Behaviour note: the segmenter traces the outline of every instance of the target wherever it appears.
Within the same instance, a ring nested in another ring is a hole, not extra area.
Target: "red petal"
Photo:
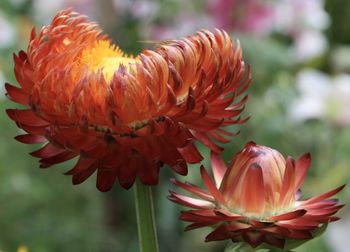
[[[187,226],[186,225],[185,231],[187,231],[200,228],[208,226],[211,226],[217,223],[216,221],[213,221],[209,222],[205,222],[193,223]]]
[[[259,165],[255,164],[250,166],[247,171],[243,181],[241,195],[241,203],[244,209],[249,212],[259,213],[263,213],[265,209],[265,189],[262,169]]]
[[[298,218],[306,214],[307,211],[302,209],[298,210],[297,210],[283,214],[275,216],[270,217],[270,220],[280,221],[283,220],[288,220]]]
[[[310,153],[306,153],[296,161],[296,166],[295,164],[296,170],[296,179],[295,188],[298,189],[299,189],[305,177],[310,166],[311,161],[311,157]]]
[[[131,157],[127,165],[125,164],[121,164],[123,165],[119,167],[119,171],[118,178],[120,184],[123,188],[128,189],[132,186],[136,178],[137,172],[139,167],[143,164],[140,156],[136,155],[135,155]]]
[[[225,201],[221,193],[217,188],[209,176],[207,172],[203,166],[201,166],[200,170],[202,178],[205,184],[217,202],[224,205],[225,203]]]
[[[32,144],[43,143],[48,141],[44,136],[38,135],[25,134],[23,135],[19,135],[15,137],[16,140],[23,143],[28,144]]]
[[[233,236],[237,236],[231,233],[227,224],[223,224],[219,226],[216,229],[206,236],[205,241],[208,242],[213,241],[217,241],[229,239]]]
[[[82,183],[84,181],[94,173],[98,166],[98,162],[94,163],[90,166],[89,167],[85,167],[83,171],[76,173],[75,172],[72,178],[72,181],[74,185],[76,185]]]
[[[339,206],[334,206],[325,208],[315,209],[310,209],[306,208],[307,210],[307,215],[317,216],[332,215],[336,213],[338,211],[343,207],[346,205],[337,205]]]
[[[20,88],[18,88],[7,83],[5,83],[5,88],[7,92],[7,96],[13,101],[23,105],[28,106],[29,104],[29,94],[24,91]]]
[[[28,109],[29,110],[8,109],[6,111],[9,117],[13,120],[21,124],[27,125],[35,127],[40,127],[49,125],[50,124],[46,121],[40,118],[36,115],[34,114],[32,110]]]
[[[142,183],[146,185],[156,185],[158,182],[159,178],[159,174],[160,164],[157,162],[149,163],[143,162],[144,165],[138,168],[138,174]]]
[[[96,186],[101,192],[105,192],[110,190],[115,182],[116,174],[114,171],[115,170],[107,169],[103,169],[99,168],[97,171],[97,175]]]
[[[223,177],[227,169],[227,167],[224,162],[220,155],[212,151],[210,156],[211,160],[211,166],[215,181],[218,188],[220,187]]]
[[[340,191],[345,187],[345,184],[341,186],[328,192],[323,194],[319,196],[314,197],[302,202],[301,206],[306,206],[310,204],[324,200],[334,195]]]
[[[191,193],[197,196],[202,198],[202,199],[210,201],[214,201],[214,199],[212,195],[211,195],[206,191],[192,184],[188,183],[183,183],[175,179],[171,179],[171,182],[177,186],[178,186]]]
[[[264,235],[261,233],[257,231],[248,231],[243,234],[243,239],[248,243],[254,248],[255,248],[261,244],[264,240]]]
[[[290,201],[294,201],[295,195],[295,168],[294,160],[290,157],[288,157],[286,163],[286,170],[285,168],[282,186],[280,194],[280,205],[289,205]]]
[[[289,234],[288,235],[289,238],[298,239],[309,239],[313,238],[313,237],[310,231],[304,230],[291,230],[291,233]]]
[[[35,157],[42,158],[47,158],[55,156],[59,154],[60,154],[65,151],[64,149],[56,147],[50,143],[49,143],[42,147],[42,148],[31,153],[30,154]]]
[[[186,161],[187,162],[191,164],[198,163],[204,159],[196,147],[193,143],[191,143],[182,148],[178,148],[178,150],[182,156]]]
[[[73,152],[69,150],[67,150],[63,152],[54,156],[48,158],[44,158],[40,160],[40,168],[47,168],[55,164],[61,163],[65,161],[69,160],[77,156],[78,154]]]
[[[211,209],[215,207],[216,206],[212,203],[208,201],[197,199],[193,198],[178,194],[174,192],[170,191],[170,196],[168,196],[168,199],[174,202],[181,204],[185,206],[191,207],[197,209]]]
[[[223,150],[223,148],[217,145],[204,133],[197,132],[193,132],[193,135],[201,142],[213,151],[217,153],[221,153]]]
[[[97,160],[92,159],[83,157],[80,156],[79,160],[78,161],[74,167],[68,171],[63,174],[68,175],[73,175],[79,173],[83,171],[89,167],[95,165],[96,162],[97,164]]]
[[[276,237],[272,235],[265,235],[265,237],[264,241],[269,244],[273,246],[275,246],[279,248],[283,249],[285,245],[285,239],[281,239]]]

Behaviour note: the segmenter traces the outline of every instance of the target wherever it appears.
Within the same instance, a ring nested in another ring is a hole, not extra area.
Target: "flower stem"
[[[135,201],[136,211],[138,230],[139,242],[140,252],[159,252],[156,228],[154,215],[154,211],[152,195],[151,186],[143,185],[137,178],[134,188],[134,197]]]

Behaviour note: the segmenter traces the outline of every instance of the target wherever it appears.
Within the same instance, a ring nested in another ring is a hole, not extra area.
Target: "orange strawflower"
[[[97,170],[97,188],[102,191],[109,190],[116,180],[125,188],[129,188],[138,175],[144,184],[152,185],[157,184],[159,169],[164,164],[170,165],[178,174],[187,175],[187,163],[196,163],[203,159],[193,142],[197,139],[217,153],[223,149],[214,142],[228,142],[224,135],[233,135],[221,128],[226,126],[243,123],[247,120],[239,117],[247,98],[244,94],[250,83],[250,71],[246,69],[239,44],[235,47],[229,36],[223,31],[218,30],[214,33],[205,30],[181,40],[173,40],[160,45],[154,50],[144,50],[139,56],[135,57],[125,54],[104,35],[95,23],[90,22],[83,16],[69,10],[65,10],[57,14],[50,25],[43,27],[38,36],[33,28],[27,52],[20,51],[18,55],[14,55],[15,74],[20,87],[5,84],[10,99],[28,108],[22,110],[10,109],[6,112],[27,134],[15,137],[22,143],[45,143],[44,147],[32,153],[33,157],[39,157],[42,169],[79,156],[76,166],[65,174],[73,175],[73,184],[80,184]]]
[[[205,169],[201,167],[202,178],[208,190],[204,190],[194,185],[172,180],[176,185],[193,194],[196,198],[186,196],[173,192],[169,197],[172,201],[194,209],[189,211],[182,212],[180,218],[185,221],[192,222],[185,230],[189,230],[209,226],[215,229],[206,237],[206,241],[210,241],[230,239],[234,242],[246,242],[254,248],[264,243],[284,249],[288,246],[288,241],[292,241],[296,244],[309,240],[327,223],[339,219],[333,216],[344,205],[337,205],[337,199],[328,199],[341,190],[344,186],[339,187],[322,195],[305,200],[300,200],[300,188],[309,167],[311,159],[309,154],[305,154],[295,162],[290,156],[286,161],[280,153],[273,149],[250,142],[234,158],[231,165],[227,168],[220,156],[212,152],[211,157],[212,167],[215,183],[211,179]]]

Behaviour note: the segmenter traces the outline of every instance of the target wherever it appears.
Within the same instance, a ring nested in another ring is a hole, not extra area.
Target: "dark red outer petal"
[[[63,174],[68,175],[72,175],[83,172],[84,170],[89,168],[89,167],[94,165],[97,161],[93,159],[84,157],[80,157],[78,161],[74,167],[68,171]]]
[[[193,222],[199,222],[214,221],[219,222],[228,221],[232,221],[241,219],[245,218],[241,216],[229,217],[231,216],[217,215],[210,215],[206,214],[202,215],[195,213],[197,212],[190,211],[186,211],[188,212],[182,212],[180,216],[180,219],[184,221]]]
[[[224,223],[219,226],[213,231],[206,236],[205,241],[205,242],[216,241],[224,240],[229,239],[233,236],[230,232],[230,231],[227,224]]]
[[[23,143],[28,144],[32,144],[43,143],[48,141],[44,136],[38,135],[25,134],[23,135],[19,135],[15,137],[16,140]]]
[[[24,91],[23,90],[23,89],[13,86],[8,83],[5,83],[5,88],[7,92],[7,97],[13,101],[22,105],[29,106],[29,94]]]
[[[171,165],[171,169],[175,171],[177,173],[181,175],[186,176],[188,172],[187,164],[185,160],[180,160],[175,164]]]
[[[185,160],[189,163],[192,164],[198,163],[203,160],[203,158],[202,156],[194,144],[195,143],[189,143],[189,144],[182,148],[179,148],[177,149]]]
[[[42,148],[30,153],[32,156],[40,158],[49,158],[55,156],[64,152],[65,152],[65,150],[61,148],[55,147],[53,144],[49,143],[42,147]]]
[[[52,157],[40,159],[40,168],[47,168],[55,164],[61,163],[65,161],[69,160],[79,155],[78,153],[75,153],[69,150],[67,150],[65,151]]]
[[[264,240],[266,243],[279,248],[283,249],[285,245],[285,239],[281,239],[276,237],[273,235],[265,235],[265,239]]]
[[[72,179],[72,183],[75,185],[79,184],[83,182],[89,177],[93,174],[98,167],[98,163],[96,162],[89,166],[84,168],[85,169],[79,172],[74,173]]]
[[[139,166],[138,174],[142,183],[146,185],[156,185],[158,182],[159,176],[159,172],[160,164],[157,162],[152,163],[148,163],[144,162],[144,166],[140,167]]]
[[[270,227],[266,227],[261,229],[261,233],[262,232],[270,234],[273,234],[281,236],[285,236],[289,234],[290,233],[289,229],[283,226],[272,226]]]
[[[297,210],[283,214],[275,216],[270,217],[270,220],[279,221],[284,220],[288,220],[298,218],[306,214],[307,211],[303,209],[299,209],[301,210]]]
[[[261,233],[256,231],[247,231],[249,232],[244,232],[243,236],[242,236],[244,240],[248,243],[254,248],[259,247],[257,246],[261,245],[264,240],[264,234]]]
[[[113,170],[107,169],[103,169],[99,168],[97,171],[97,175],[96,186],[101,192],[105,192],[110,190],[112,187],[114,183],[116,178],[116,174]]]
[[[201,222],[197,223],[197,222],[191,224],[187,226],[186,225],[185,231],[189,231],[194,229],[203,228],[201,227],[211,226],[217,223],[216,221],[210,221],[212,222],[207,221],[209,222]]]
[[[30,126],[37,127],[48,126],[49,124],[48,122],[42,119],[35,115],[31,109],[24,110],[12,109],[7,109],[6,111],[9,117],[13,120],[17,122],[22,125],[22,124]]]
[[[313,238],[313,237],[310,231],[304,230],[291,230],[291,233],[288,234],[288,237],[294,239],[309,239]]]
[[[139,166],[143,165],[142,162],[141,157],[138,155],[132,155],[128,161],[128,164],[123,166],[119,167],[119,172],[118,177],[119,183],[123,188],[128,189],[132,186],[136,178],[137,171]]]

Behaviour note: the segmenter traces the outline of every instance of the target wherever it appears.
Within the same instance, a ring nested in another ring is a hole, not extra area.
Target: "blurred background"
[[[223,155],[227,161],[250,140],[278,149],[285,156],[290,155],[296,158],[309,151],[313,159],[310,171],[302,189],[305,197],[318,194],[348,182],[350,175],[350,0],[225,0],[102,0],[0,0],[0,203],[0,251],[6,252],[17,251],[23,252],[70,251],[133,252],[138,251],[137,234],[132,190],[126,191],[117,186],[109,193],[99,193],[95,187],[95,177],[78,186],[72,186],[70,178],[62,175],[69,167],[69,163],[48,170],[40,170],[36,159],[27,154],[36,148],[20,144],[12,138],[20,132],[6,116],[5,109],[16,106],[6,99],[3,82],[16,83],[13,72],[12,53],[26,48],[32,26],[40,27],[49,23],[56,12],[67,7],[89,16],[90,20],[97,21],[114,42],[127,52],[137,54],[144,48],[152,48],[153,44],[145,42],[177,38],[194,33],[200,28],[224,28],[233,38],[241,40],[245,61],[252,66],[253,84],[249,91],[250,97],[245,114],[253,116],[241,129],[241,133],[227,147]],[[161,174],[161,184],[153,189],[156,205],[157,224],[161,251],[175,252],[180,251],[222,251],[227,242],[203,243],[204,237],[211,230],[205,229],[183,233],[185,224],[177,220],[181,208],[166,199],[169,189],[173,189],[168,180],[173,174],[163,167]],[[340,221],[330,224],[325,235],[309,242],[294,251],[348,252],[350,247],[350,190],[348,186],[338,196],[347,206],[339,212]],[[181,179],[199,184],[199,165],[191,166],[189,176]],[[208,168],[208,152],[202,148],[206,158],[202,163]]]

